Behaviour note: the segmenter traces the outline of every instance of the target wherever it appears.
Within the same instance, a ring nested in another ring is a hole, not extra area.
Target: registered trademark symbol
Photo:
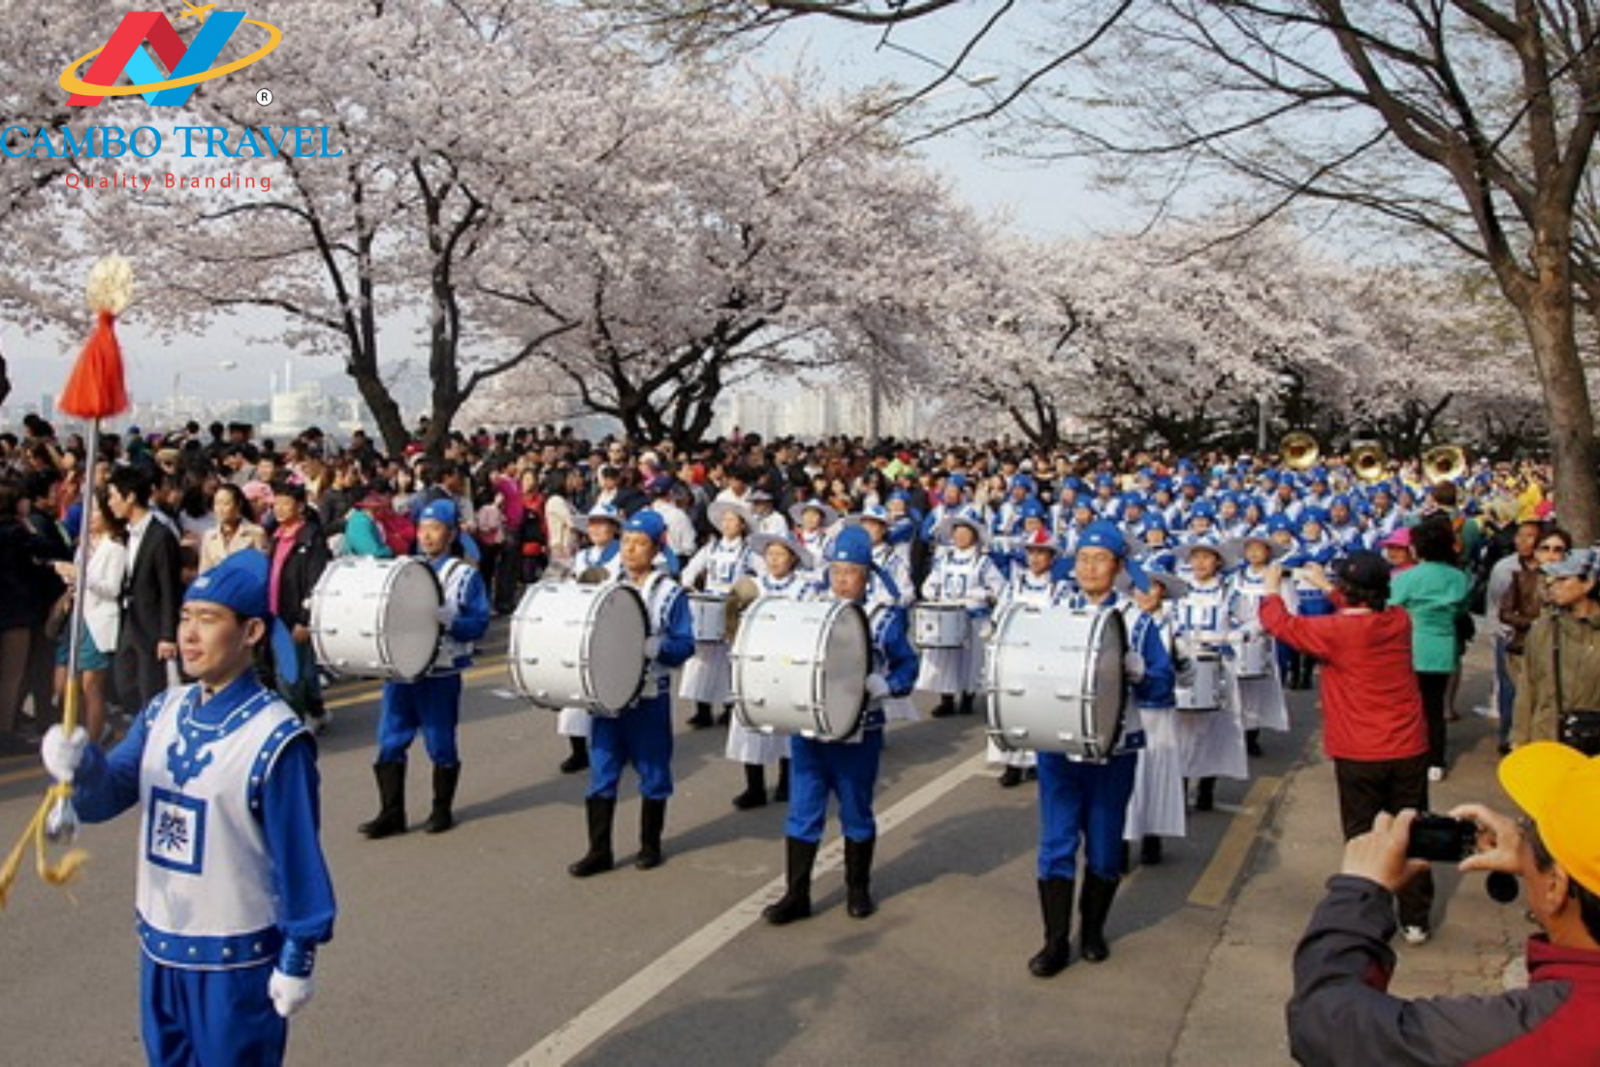
[[[269,88],[261,88],[256,95],[256,99],[261,106],[267,106],[271,104],[273,99],[273,94]]]

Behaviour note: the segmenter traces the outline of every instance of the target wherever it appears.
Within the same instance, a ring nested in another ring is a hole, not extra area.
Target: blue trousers
[[[811,843],[820,843],[825,827],[830,793],[838,798],[840,822],[846,839],[859,842],[874,838],[877,832],[872,803],[883,746],[883,730],[868,729],[859,743],[820,742],[796,736],[791,739],[791,790],[785,830],[787,836]]]
[[[1499,721],[1498,742],[1503,745],[1509,742],[1513,723],[1516,689],[1510,670],[1509,654],[1507,650],[1508,638],[1498,635],[1494,640],[1494,657],[1496,676],[1496,691]]]
[[[378,762],[402,762],[420,727],[428,754],[434,765],[448,767],[459,764],[456,736],[463,680],[459,674],[425,676],[413,683],[386,682],[383,690],[378,728]]]
[[[593,716],[590,740],[590,787],[587,796],[616,799],[623,770],[631,764],[640,780],[640,795],[646,799],[664,800],[673,794],[671,767],[673,744],[670,694],[641,700],[617,717]]]
[[[1075,762],[1058,753],[1040,752],[1038,758],[1039,797],[1041,824],[1038,857],[1038,878],[1075,878],[1078,847],[1083,842],[1087,870],[1099,877],[1113,881],[1122,874],[1122,844],[1128,804],[1133,790],[1138,756],[1134,753],[1119,754],[1102,764]]]
[[[141,1009],[143,1037],[149,1063],[163,1067],[232,1067],[236,1065],[277,1065],[283,1061],[287,1038],[287,1021],[276,1014],[267,991],[273,964],[223,971],[183,970],[163,965],[141,955]]]

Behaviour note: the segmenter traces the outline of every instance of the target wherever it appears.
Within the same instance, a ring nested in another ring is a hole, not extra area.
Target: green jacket
[[[1419,672],[1452,673],[1457,669],[1462,648],[1458,626],[1466,614],[1471,580],[1459,569],[1443,563],[1424,562],[1399,574],[1393,579],[1390,604],[1403,608],[1411,615],[1413,630],[1413,668]]]
[[[1529,630],[1523,660],[1523,675],[1517,683],[1512,739],[1518,745],[1540,740],[1557,741],[1560,711],[1556,699],[1554,646],[1557,626],[1560,636],[1561,696],[1566,710],[1600,711],[1600,614],[1584,620],[1563,612],[1557,615],[1542,615]]]

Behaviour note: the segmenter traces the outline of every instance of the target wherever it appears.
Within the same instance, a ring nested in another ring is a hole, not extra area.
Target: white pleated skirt
[[[743,764],[774,764],[788,755],[788,735],[769,735],[745,728],[735,714],[730,721],[724,757],[732,761]]]
[[[1139,752],[1134,789],[1129,802],[1124,834],[1126,840],[1137,841],[1148,835],[1167,837],[1182,837],[1186,835],[1186,802],[1184,780],[1184,762],[1177,711],[1144,708],[1140,712],[1146,736],[1146,747]]]
[[[583,708],[568,707],[561,710],[557,717],[557,731],[560,736],[586,738],[591,737],[592,716]]]
[[[1234,701],[1228,700],[1223,708],[1208,712],[1175,711],[1176,732],[1180,748],[1184,777],[1224,777],[1243,780],[1249,777],[1243,726]]]
[[[683,665],[679,688],[679,696],[686,700],[718,706],[732,702],[732,671],[729,647],[726,643],[697,643],[694,656]]]

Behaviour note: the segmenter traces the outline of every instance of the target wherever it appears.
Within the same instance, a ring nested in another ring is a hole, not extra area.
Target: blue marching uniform
[[[318,777],[314,742],[290,708],[248,671],[202,704],[200,685],[175,686],[143,708],[122,742],[108,754],[90,745],[74,779],[76,809],[84,822],[104,822],[138,803],[142,808],[136,918],[143,954],[141,973],[142,1027],[148,1060],[161,1065],[280,1063],[287,1043],[287,1022],[274,1008],[268,989],[274,967],[296,978],[309,978],[316,946],[331,939],[336,910],[332,883],[319,843]]]
[[[871,699],[864,712],[860,730],[850,738],[838,741],[824,741],[796,736],[791,739],[792,787],[785,832],[788,837],[814,845],[821,841],[826,821],[829,795],[837,797],[844,838],[860,843],[876,837],[872,798],[878,775],[885,719],[881,699]],[[881,674],[889,685],[888,697],[907,698],[915,686],[919,659],[908,638],[906,611],[894,605],[884,604],[872,614],[872,671]]]
[[[1130,686],[1129,716],[1113,755],[1104,764],[1073,760],[1061,753],[1038,753],[1041,823],[1037,877],[1068,879],[1075,877],[1078,849],[1082,842],[1088,873],[1113,882],[1121,876],[1123,827],[1133,786],[1138,751],[1145,743],[1137,706],[1172,707],[1176,672],[1158,624],[1113,591],[1098,607],[1123,611],[1129,620],[1130,648],[1144,658],[1144,677]],[[1092,607],[1081,593],[1064,602],[1077,611]]]

